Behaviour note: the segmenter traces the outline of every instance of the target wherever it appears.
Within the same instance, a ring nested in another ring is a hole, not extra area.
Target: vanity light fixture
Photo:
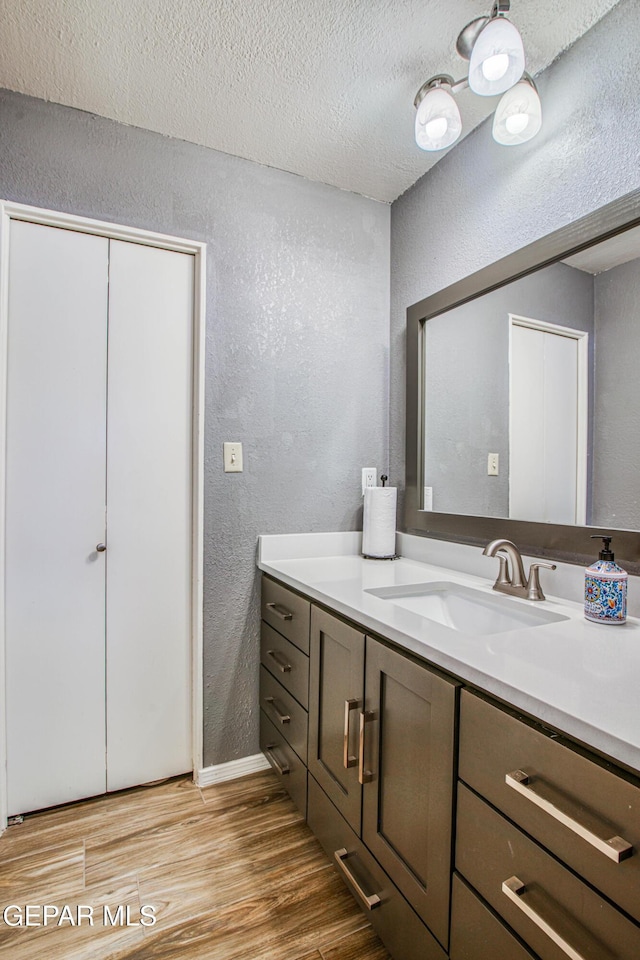
[[[504,94],[497,107],[493,125],[493,137],[499,144],[510,145],[524,143],[536,135],[541,126],[541,105],[534,82],[524,71],[525,63],[523,44],[518,30],[504,15],[510,11],[510,0],[495,0],[491,14],[471,21],[459,34],[456,45],[457,52],[462,58],[470,61],[468,76],[458,81],[447,75],[436,75],[424,83],[416,95],[414,105],[416,109],[415,128],[416,143],[422,150],[437,151],[449,147],[458,139],[462,128],[460,113],[454,98],[455,94],[468,87],[481,97]]]
[[[432,78],[420,88],[416,97],[415,137],[417,145],[425,150],[437,150],[444,149],[454,143],[461,133],[462,123],[459,109],[451,91],[454,83],[452,77],[445,75],[440,75]]]
[[[515,145],[523,143],[531,139],[539,132],[542,122],[540,98],[532,78],[525,72],[521,79],[504,94],[499,103],[494,115],[492,131],[493,137],[498,143],[505,145]]]

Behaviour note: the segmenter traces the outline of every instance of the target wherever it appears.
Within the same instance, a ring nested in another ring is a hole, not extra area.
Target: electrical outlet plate
[[[242,444],[239,442],[224,442],[223,446],[224,458],[224,472],[243,472],[243,461]]]
[[[368,487],[373,487],[377,486],[377,468],[373,467],[374,468],[362,468],[362,495],[364,496],[365,489]]]

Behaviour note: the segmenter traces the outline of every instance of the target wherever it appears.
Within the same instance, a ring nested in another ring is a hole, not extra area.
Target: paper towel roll
[[[389,487],[369,487],[365,489],[364,501],[362,555],[377,558],[387,558],[395,556],[397,488]]]

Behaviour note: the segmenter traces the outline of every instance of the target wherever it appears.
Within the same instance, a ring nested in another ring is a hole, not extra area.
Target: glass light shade
[[[422,149],[428,151],[435,151],[447,148],[457,140],[461,132],[462,124],[459,109],[451,93],[442,87],[433,87],[426,94],[417,108],[415,122],[415,137],[417,145]]]
[[[516,27],[508,20],[503,17],[495,17],[482,29],[472,49],[469,70],[469,87],[477,94],[484,96],[498,95],[505,92],[521,78],[525,67],[524,51],[521,37]]]
[[[540,130],[542,123],[542,115],[540,99],[536,90],[527,80],[521,80],[504,94],[499,103],[494,115],[492,132],[495,140],[499,143],[505,145],[516,145],[524,143],[533,138]]]

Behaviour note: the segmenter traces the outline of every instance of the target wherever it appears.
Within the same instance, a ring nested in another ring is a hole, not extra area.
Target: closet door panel
[[[194,285],[194,256],[126,242],[110,241],[107,476],[107,787],[114,790],[191,770],[191,576],[192,340]]]
[[[10,239],[7,419],[6,585],[7,750],[8,810],[11,815],[105,792],[104,646],[105,642],[105,554],[94,549],[105,537],[105,472],[108,239],[14,220]]]

